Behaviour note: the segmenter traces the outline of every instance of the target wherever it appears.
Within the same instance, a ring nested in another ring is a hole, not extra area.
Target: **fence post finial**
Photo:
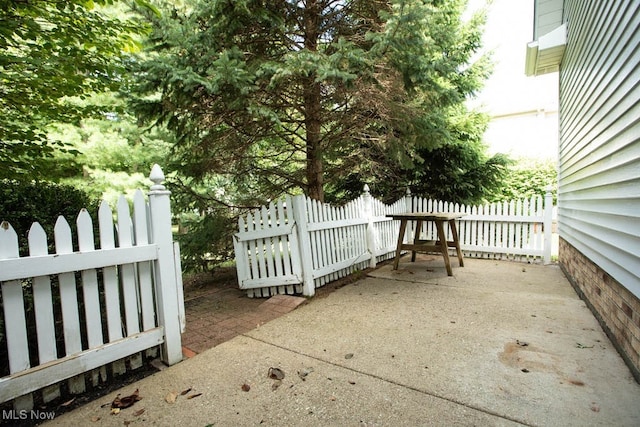
[[[149,179],[154,183],[151,187],[151,191],[163,191],[167,188],[161,183],[165,181],[165,176],[161,168],[158,164],[154,164],[149,175]]]

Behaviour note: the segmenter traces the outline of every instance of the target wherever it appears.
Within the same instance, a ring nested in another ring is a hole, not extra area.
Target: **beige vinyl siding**
[[[566,0],[564,14],[568,33],[567,46],[560,73],[559,222],[560,236],[618,281],[636,296],[640,296],[640,1],[600,1]]]

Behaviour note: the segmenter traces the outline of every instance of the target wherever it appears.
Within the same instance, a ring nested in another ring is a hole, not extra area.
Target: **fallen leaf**
[[[142,415],[145,411],[145,409],[143,408],[141,409],[140,409],[133,414],[133,415],[137,417],[138,416]]]
[[[123,409],[127,408],[133,405],[138,401],[141,400],[138,389],[136,389],[134,393],[130,395],[121,398],[119,393],[113,401],[111,405],[112,408],[116,408]]]
[[[307,376],[315,370],[312,368],[306,368],[301,371],[299,371],[297,372],[298,376],[303,380],[301,381],[305,381]]]
[[[189,393],[192,389],[192,387],[191,387],[187,389],[182,391],[182,392],[179,394],[183,396]]]
[[[169,392],[165,397],[165,401],[170,404],[176,403],[175,402],[177,398],[177,393],[175,392]]]
[[[65,407],[68,406],[73,403],[76,399],[75,397],[61,404],[61,406]]]
[[[187,397],[187,399],[192,399],[198,397],[202,395],[202,393],[196,393],[198,394],[194,394]]]
[[[249,384],[245,383],[241,386],[242,391],[246,392],[250,391],[250,387],[251,388]]]
[[[111,411],[111,415],[118,415],[120,412],[120,408],[112,408]]]
[[[285,375],[285,373],[281,370],[282,369],[270,367],[268,373],[268,377],[272,379],[279,380],[280,380],[284,379]]]

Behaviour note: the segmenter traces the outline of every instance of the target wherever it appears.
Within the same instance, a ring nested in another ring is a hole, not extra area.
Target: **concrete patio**
[[[227,426],[261,425],[282,426],[396,426],[439,425],[623,426],[640,426],[640,388],[589,310],[572,289],[558,267],[488,260],[465,259],[464,269],[453,263],[454,276],[448,278],[441,258],[419,255],[416,264],[404,257],[397,272],[387,263],[361,280],[334,291],[326,297],[313,299],[295,310],[147,378],[49,422],[48,426],[92,425]],[[108,403],[118,395],[131,395],[137,388],[142,400],[112,416]]]

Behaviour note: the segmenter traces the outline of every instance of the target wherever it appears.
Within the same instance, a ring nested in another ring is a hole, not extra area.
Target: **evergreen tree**
[[[269,0],[202,0],[181,8],[167,4],[162,18],[155,19],[149,55],[136,69],[139,85],[138,112],[146,119],[162,123],[176,134],[175,167],[187,176],[191,189],[218,174],[227,175],[247,199],[275,198],[285,192],[301,191],[321,201],[326,188],[333,188],[347,177],[364,169],[383,178],[389,169],[410,168],[425,161],[423,151],[457,141],[447,121],[451,111],[479,88],[488,71],[486,57],[473,62],[472,57],[480,46],[482,13],[465,22],[461,18],[467,3],[462,0]]]
[[[369,186],[373,195],[389,203],[396,201],[409,189],[412,194],[444,201],[465,204],[475,204],[494,200],[501,197],[512,160],[502,154],[490,156],[485,153],[487,148],[482,140],[489,118],[483,113],[469,111],[462,103],[449,109],[449,115],[443,127],[448,136],[445,142],[433,148],[424,146],[416,148],[416,159],[410,167],[387,161],[386,168],[380,168],[376,174],[355,171],[336,185],[328,189],[329,201],[339,201],[350,200],[361,194],[365,183]],[[384,159],[377,159],[372,162],[384,164]]]

